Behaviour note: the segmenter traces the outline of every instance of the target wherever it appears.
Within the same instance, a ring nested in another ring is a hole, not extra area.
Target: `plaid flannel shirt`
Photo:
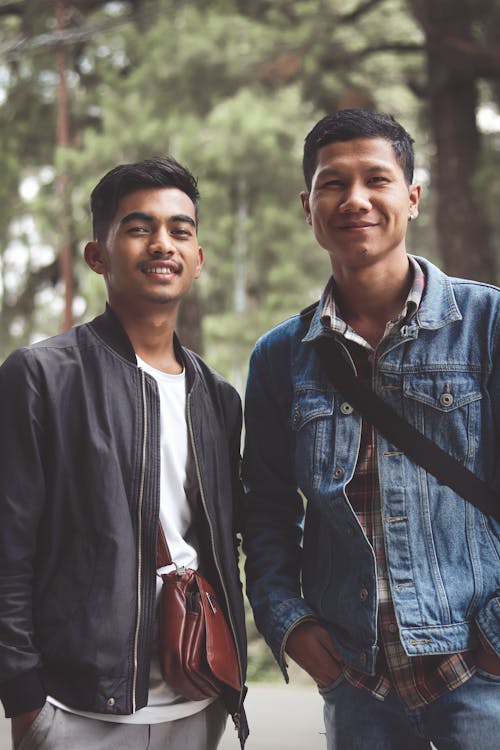
[[[447,655],[435,655],[408,657],[399,638],[399,630],[392,600],[384,542],[374,429],[363,420],[360,446],[355,473],[347,488],[348,498],[374,550],[377,568],[378,610],[378,640],[381,647],[377,661],[375,675],[366,675],[352,668],[345,668],[344,675],[353,686],[366,688],[374,697],[383,700],[393,686],[405,706],[414,709],[424,706],[443,694],[456,688],[467,681],[476,672],[470,652]],[[370,383],[377,354],[370,344],[346,324],[335,304],[335,285],[331,278],[322,296],[322,324],[342,337],[351,354],[360,377]],[[395,328],[403,325],[416,313],[422,297],[425,281],[424,274],[416,261],[409,255],[410,266],[413,274],[413,283],[402,311],[397,317],[387,323],[384,338]]]

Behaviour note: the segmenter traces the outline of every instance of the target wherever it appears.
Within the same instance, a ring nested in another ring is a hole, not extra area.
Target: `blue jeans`
[[[319,690],[324,699],[324,715],[328,750],[431,750],[431,741],[437,750],[497,750],[500,746],[500,677],[479,670],[464,685],[446,694],[424,707],[414,710],[406,709],[394,691],[390,692],[384,701],[375,699],[367,690],[353,687],[342,675],[330,686]]]

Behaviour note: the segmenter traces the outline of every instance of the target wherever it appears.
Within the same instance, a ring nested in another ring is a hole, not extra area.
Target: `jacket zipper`
[[[201,475],[194,437],[191,413],[191,394],[188,392],[187,401],[187,417],[190,439],[194,460],[201,499],[207,521],[210,534],[210,538],[213,558],[224,594],[229,620],[235,646],[238,662],[241,683],[239,703],[240,705],[243,697],[243,684],[242,677],[243,673],[240,652],[236,634],[236,630],[233,619],[230,606],[229,598],[217,557],[214,541],[212,525],[208,511]],[[240,714],[237,712],[232,715],[233,721],[237,730],[239,731],[240,725]]]
[[[138,649],[141,615],[142,598],[141,594],[142,566],[142,511],[144,491],[147,439],[148,427],[146,397],[145,376],[144,371],[140,370],[141,378],[141,386],[143,413],[143,432],[140,479],[137,512],[137,532],[138,536],[137,549],[138,558],[137,571],[137,613],[134,640],[133,665],[132,704],[132,712],[135,713],[136,709],[137,678],[138,672]]]

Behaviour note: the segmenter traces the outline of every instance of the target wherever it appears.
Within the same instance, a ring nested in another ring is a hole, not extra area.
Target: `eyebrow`
[[[121,218],[120,225],[123,225],[132,221],[141,221],[150,223],[154,222],[156,217],[147,213],[139,211],[134,211]],[[182,214],[176,214],[167,218],[167,222],[172,223],[187,223],[196,229],[196,224],[193,218],[188,215]]]
[[[174,222],[182,223],[186,223],[190,224],[193,228],[196,228],[196,224],[193,218],[188,215],[182,214],[178,214],[170,217],[169,216],[169,221]]]
[[[331,167],[327,166],[318,173],[318,176],[341,176],[350,169],[348,164],[347,167],[337,167],[333,166]],[[378,163],[367,166],[363,170],[368,174],[383,171],[394,171],[394,167],[392,164],[385,162],[378,162]]]

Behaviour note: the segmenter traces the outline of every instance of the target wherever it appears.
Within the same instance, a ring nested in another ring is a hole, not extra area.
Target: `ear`
[[[204,252],[202,247],[200,246],[198,249],[198,261],[195,270],[193,278],[196,279],[200,278],[202,268],[204,263]]]
[[[84,258],[88,266],[96,273],[102,275],[104,274],[106,269],[103,257],[103,249],[101,243],[98,241],[91,241],[86,244],[84,250]]]
[[[419,213],[418,211],[418,207],[421,196],[421,184],[412,184],[409,188],[409,194],[410,202],[409,211],[409,215],[412,219],[416,219]]]
[[[300,193],[300,197],[306,220],[309,225],[312,225],[312,221],[311,216],[309,200],[309,193],[304,191]]]

